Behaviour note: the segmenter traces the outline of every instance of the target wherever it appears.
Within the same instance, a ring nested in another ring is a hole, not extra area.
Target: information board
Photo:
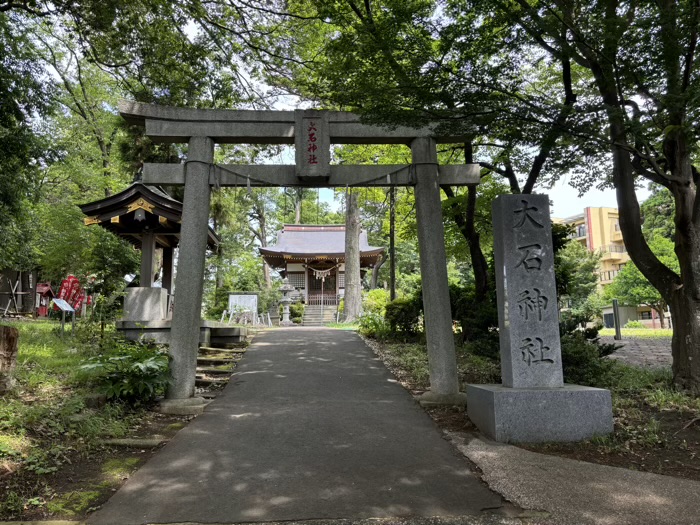
[[[257,316],[258,308],[258,295],[238,295],[230,294],[228,302],[228,311],[240,313],[245,312],[249,312]]]
[[[75,311],[65,300],[56,298],[54,300],[53,298],[53,302],[61,311],[68,312],[75,312]]]

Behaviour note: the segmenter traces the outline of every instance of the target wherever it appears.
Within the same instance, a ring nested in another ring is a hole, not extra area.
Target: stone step
[[[215,348],[234,349],[239,348],[243,348],[247,347],[247,344],[243,342],[223,342],[210,340],[210,341],[206,343],[208,347]]]
[[[224,369],[212,367],[201,367],[197,366],[196,371],[197,375],[217,375],[215,376],[224,375],[229,375],[229,376],[233,373],[234,367]]]
[[[238,347],[232,348],[224,348],[208,346],[200,346],[199,350],[200,354],[222,354],[240,355],[244,354],[247,350],[247,348],[242,348]]]
[[[228,383],[230,377],[221,377],[223,378],[215,377],[217,378],[211,377],[196,377],[195,386],[204,387],[224,385]]]
[[[224,356],[217,356],[213,357],[203,356],[199,356],[197,359],[197,365],[208,365],[223,364],[236,363],[239,359],[236,358],[237,355],[228,355]]]
[[[245,345],[246,341],[246,338],[226,337],[220,337],[210,336],[209,344],[210,346],[231,345]]]

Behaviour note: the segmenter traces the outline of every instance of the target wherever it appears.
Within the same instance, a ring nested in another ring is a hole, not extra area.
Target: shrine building
[[[291,225],[287,224],[278,234],[277,241],[274,246],[259,248],[260,253],[267,264],[280,272],[281,276],[287,278],[289,283],[297,289],[303,302],[310,305],[336,305],[344,295],[345,287],[345,225]],[[362,274],[376,265],[382,259],[385,248],[369,246],[366,231],[361,231],[359,241],[361,269]]]

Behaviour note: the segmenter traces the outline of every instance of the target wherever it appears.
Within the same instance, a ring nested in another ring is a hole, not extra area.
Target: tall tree
[[[579,127],[588,128],[595,119],[574,119],[575,114],[586,111],[576,105],[580,93],[589,90],[566,54],[551,58],[535,46],[523,47],[517,39],[502,38],[509,28],[500,22],[493,23],[487,12],[466,9],[460,2],[437,2],[429,0],[341,0],[327,3],[297,2],[291,5],[292,30],[289,37],[295,54],[284,69],[286,76],[269,79],[303,96],[321,101],[327,105],[360,111],[369,122],[417,126],[440,122],[438,131],[466,136],[469,142],[458,147],[467,162],[479,162],[483,176],[494,174],[504,178],[513,193],[530,193],[537,187],[549,184],[574,166],[582,156],[587,157],[591,172],[599,167],[600,148],[590,141],[571,141],[570,134],[581,135]],[[489,284],[488,269],[475,222],[477,187],[471,187],[459,200],[453,188],[442,187],[450,202],[450,215],[468,244],[478,295],[486,298]]]
[[[568,2],[557,0],[478,0],[466,6],[493,13],[510,26],[519,38],[555,58],[568,57],[576,63],[595,88],[589,103],[605,119],[607,135],[601,134],[596,139],[605,145],[612,158],[612,183],[615,187],[623,237],[632,261],[670,306],[674,324],[672,347],[674,381],[700,395],[700,199],[698,170],[694,163],[700,137],[700,78],[697,56],[698,37],[700,33],[700,6],[695,0],[674,0],[631,2],[608,0],[601,2]],[[643,235],[640,208],[635,192],[637,178],[644,178],[668,189],[674,197],[675,252],[679,262],[679,271],[675,271],[656,256]]]
[[[37,190],[40,185],[43,167],[50,164],[56,156],[56,152],[50,148],[49,138],[46,134],[49,130],[41,126],[39,119],[50,116],[52,110],[51,95],[55,90],[43,85],[41,68],[36,63],[37,50],[29,36],[16,29],[11,16],[0,13],[0,244],[3,248],[0,252],[0,268],[19,267],[26,270],[31,269],[31,265],[27,267],[27,253],[21,248],[27,244],[25,227],[32,222],[27,215],[27,203],[35,200]]]

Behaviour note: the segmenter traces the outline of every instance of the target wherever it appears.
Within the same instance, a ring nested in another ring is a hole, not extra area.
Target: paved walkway
[[[401,516],[473,516],[491,520],[481,512],[501,508],[503,498],[488,489],[471,470],[468,461],[442,436],[436,426],[354,332],[336,330],[292,328],[265,332],[257,336],[228,386],[206,411],[181,431],[122,487],[109,502],[87,521],[94,525],[119,525],[184,522],[223,523],[342,518],[356,519]]]
[[[624,337],[621,341],[617,341],[611,336],[600,337],[601,342],[623,345],[611,357],[630,365],[642,367],[657,368],[663,368],[670,367],[672,363],[671,346],[671,338],[642,338]]]

